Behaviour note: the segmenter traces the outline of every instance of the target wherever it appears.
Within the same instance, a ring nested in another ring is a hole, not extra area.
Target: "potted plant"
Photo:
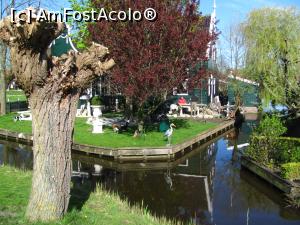
[[[102,100],[100,96],[95,96],[91,99],[91,103],[92,113],[94,117],[98,117],[102,115],[101,106],[102,108]]]

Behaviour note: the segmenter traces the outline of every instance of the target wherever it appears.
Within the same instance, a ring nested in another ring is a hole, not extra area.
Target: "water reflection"
[[[12,142],[4,141],[5,140],[0,140],[0,165],[5,164],[22,169],[32,169],[33,167],[32,159],[33,157],[31,149],[31,147],[24,145]]]
[[[248,141],[249,132],[255,124],[257,120],[247,120],[240,131],[238,139],[234,139],[234,134],[228,133],[225,137],[210,143],[206,147],[201,147],[173,162],[144,163],[126,163],[120,164],[95,157],[77,154],[73,154],[73,186],[71,203],[76,201],[75,207],[80,208],[84,202],[89,197],[89,193],[95,189],[97,183],[101,183],[107,189],[118,193],[123,198],[127,198],[131,204],[142,204],[148,208],[153,214],[183,221],[192,221],[196,224],[266,224],[270,223],[277,224],[300,224],[300,212],[285,207],[284,199],[281,193],[248,171],[241,170],[238,161],[232,161],[233,153],[228,147],[243,144]],[[32,168],[32,157],[30,149],[24,146],[23,151],[17,144],[0,142],[0,162],[23,168]]]

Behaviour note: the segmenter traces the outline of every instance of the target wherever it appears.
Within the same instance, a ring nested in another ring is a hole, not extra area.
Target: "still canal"
[[[248,120],[243,125],[238,139],[234,139],[231,132],[207,145],[198,148],[174,162],[140,163],[117,164],[113,162],[91,156],[73,154],[73,185],[71,201],[71,206],[79,208],[83,205],[78,205],[78,199],[83,203],[99,183],[106,189],[116,192],[123,198],[128,199],[130,203],[146,206],[152,213],[158,216],[164,216],[173,220],[179,220],[185,223],[191,221],[196,224],[245,225],[251,224],[255,225],[266,224],[278,225],[295,224],[300,224],[300,211],[288,207],[282,194],[271,186],[246,170],[241,169],[231,147],[236,143],[243,144],[247,142],[249,134],[256,120]],[[32,153],[30,147],[6,141],[0,141],[0,164],[4,163],[20,168],[32,169]]]

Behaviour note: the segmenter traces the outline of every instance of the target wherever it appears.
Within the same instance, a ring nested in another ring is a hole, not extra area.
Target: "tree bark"
[[[16,78],[17,83],[24,91],[29,100],[32,118],[34,164],[33,173],[31,194],[26,214],[26,217],[31,221],[49,221],[62,218],[68,208],[70,190],[71,174],[72,170],[71,165],[71,151],[73,131],[77,105],[80,94],[98,77],[114,66],[114,60],[107,60],[108,49],[101,45],[94,43],[86,50],[80,54],[72,51],[59,57],[52,57],[48,52],[50,43],[56,38],[66,29],[64,23],[59,23],[33,20],[30,24],[20,21],[11,24],[9,16],[0,21],[0,40],[3,40],[10,48],[12,71]],[[27,9],[22,13],[25,21],[27,18]]]
[[[33,172],[32,187],[30,199],[26,214],[27,218],[32,221],[50,221],[58,218],[62,218],[68,207],[70,192],[70,184],[72,168],[71,167],[71,150],[73,129],[77,104],[80,95],[76,92],[65,95],[52,93],[51,88],[44,88],[31,95],[30,104],[32,111],[33,122],[32,126],[33,130],[34,146],[33,144],[34,165]]]
[[[128,97],[126,97],[125,102],[125,108],[124,113],[126,118],[130,120],[132,120],[134,116],[133,113],[133,105],[132,98]]]
[[[5,73],[6,59],[7,47],[3,44],[5,43],[0,42],[0,115],[5,115],[6,113],[6,86]]]

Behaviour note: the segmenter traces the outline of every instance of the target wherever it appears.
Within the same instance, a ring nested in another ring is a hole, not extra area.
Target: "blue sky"
[[[263,7],[296,7],[300,8],[300,0],[216,0],[217,6],[217,19],[219,20],[218,27],[221,32],[225,35],[227,29],[229,28],[230,24],[234,24],[243,21],[251,10]],[[209,14],[212,12],[213,0],[200,0],[200,10],[205,14]],[[64,0],[58,1],[53,0],[47,3],[56,7],[54,8],[60,8],[69,6],[68,0]],[[46,0],[45,3],[49,1]],[[55,4],[53,5],[53,1]]]
[[[228,40],[229,27],[232,25],[236,25],[246,20],[247,16],[252,10],[264,7],[295,7],[300,8],[300,0],[216,0],[217,8],[217,20],[219,21],[217,25],[218,29],[221,31],[221,35],[219,37],[219,42],[217,46],[218,51],[217,49],[218,55],[222,50],[222,54],[227,58],[224,58],[228,60],[229,52],[229,45],[226,39]],[[213,8],[213,0],[200,0],[200,9],[204,15],[211,13]]]
[[[217,8],[217,18],[219,21],[217,25],[222,34],[220,37],[221,46],[226,49],[226,43],[224,40],[224,36],[228,36],[227,35],[230,25],[234,25],[243,21],[247,18],[247,16],[251,10],[256,9],[263,7],[295,7],[300,8],[300,0],[216,0]],[[200,11],[202,11],[204,15],[211,14],[213,7],[213,0],[200,0]],[[49,1],[45,0],[44,3],[55,6],[56,9],[70,6],[67,0],[56,1],[54,0]],[[56,3],[53,5],[52,2]]]
[[[218,27],[221,32],[225,35],[226,32],[231,24],[235,24],[241,22],[246,19],[247,15],[251,10],[263,7],[296,7],[300,8],[300,0],[216,0],[217,8],[217,19],[219,20]],[[200,0],[200,8],[203,14],[210,14],[212,10],[213,0]]]

